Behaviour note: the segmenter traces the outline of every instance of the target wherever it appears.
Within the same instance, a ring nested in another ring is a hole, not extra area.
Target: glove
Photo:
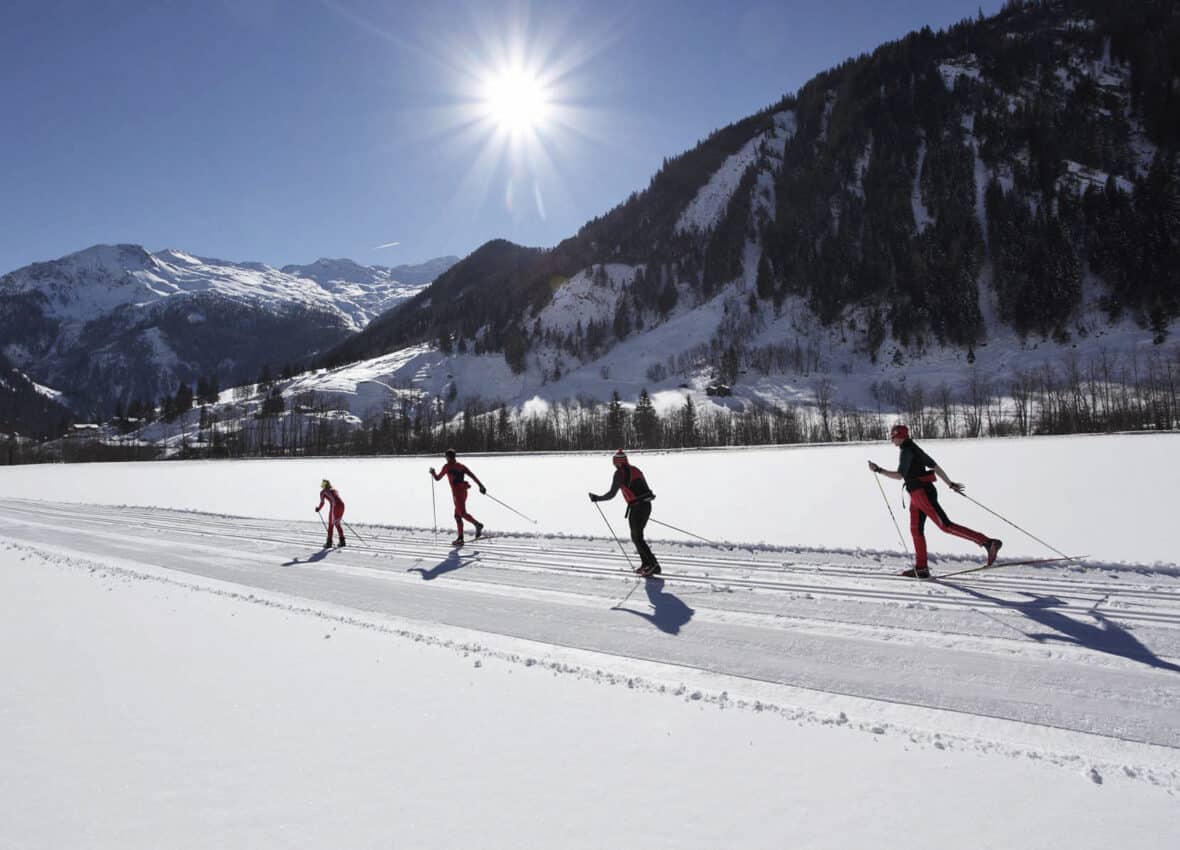
[[[318,513],[322,510],[320,509],[322,508],[318,507],[313,510],[316,510],[314,511]]]
[[[881,467],[874,462],[869,461],[869,467],[872,472],[877,473],[881,472]]]
[[[485,486],[481,484],[479,487],[481,494],[486,494],[487,491]]]
[[[597,502],[599,501],[598,497],[594,494],[592,493],[588,493],[589,499],[592,502]]]
[[[429,472],[432,476],[435,475],[435,468],[433,467],[432,466],[429,470]]]
[[[958,493],[962,493],[965,488],[965,485],[960,483],[951,483],[950,487],[954,492]]]

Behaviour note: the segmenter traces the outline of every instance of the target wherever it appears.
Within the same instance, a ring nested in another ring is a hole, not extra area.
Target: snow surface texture
[[[1092,545],[1088,560],[1067,566],[1012,567],[934,583],[893,576],[907,561],[864,461],[892,462],[888,445],[635,455],[658,493],[653,518],[721,540],[750,541],[731,550],[649,525],[666,580],[635,581],[584,491],[605,489],[612,467],[604,455],[464,456],[495,497],[542,521],[538,527],[473,491],[468,508],[498,534],[451,551],[446,486],[435,484],[441,535],[431,534],[429,458],[78,465],[0,469],[8,503],[0,518],[0,750],[1,845],[25,847],[651,847],[954,847],[1167,848],[1180,842],[1180,718],[1180,576],[1167,496],[1177,471],[1177,437],[1165,435],[923,444],[971,492],[1057,546]],[[327,552],[311,509],[325,474],[348,503],[349,548]],[[1005,555],[1037,552],[1036,544],[955,496],[942,496],[952,519],[1006,536]],[[936,574],[979,563],[978,549],[936,560]],[[1128,469],[1135,469],[1134,498],[1111,497]],[[1108,553],[1130,549],[1155,565],[1115,563]],[[619,501],[602,505],[616,532],[624,531]],[[930,528],[931,549],[947,553],[952,540]]]

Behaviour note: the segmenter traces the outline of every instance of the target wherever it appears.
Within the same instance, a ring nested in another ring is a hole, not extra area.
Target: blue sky
[[[0,273],[102,242],[134,242],[155,250],[173,246],[206,256],[282,265],[345,256],[366,264],[398,265],[446,254],[464,255],[493,237],[550,247],[646,185],[664,158],[684,151],[715,129],[770,105],[821,71],[926,24],[938,29],[968,16],[998,12],[1002,0],[725,0],[596,0],[584,3],[380,2],[373,0],[77,0],[6,0],[0,41]],[[486,86],[506,72],[525,85],[516,95],[545,101],[524,119],[512,98],[489,107]]]

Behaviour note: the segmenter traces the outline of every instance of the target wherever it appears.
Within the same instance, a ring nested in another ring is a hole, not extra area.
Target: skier
[[[913,568],[903,571],[900,575],[925,579],[930,577],[924,531],[927,515],[944,532],[973,541],[987,550],[987,566],[993,564],[1003,541],[991,538],[969,528],[951,522],[938,502],[935,484],[936,476],[955,492],[962,492],[966,485],[951,481],[940,466],[909,437],[908,426],[896,423],[890,430],[890,439],[900,450],[899,466],[896,472],[886,470],[872,461],[868,462],[869,470],[895,480],[902,480],[910,498],[911,531],[915,550],[915,563]]]
[[[642,562],[635,571],[638,575],[646,577],[661,573],[660,565],[644,538],[644,530],[652,511],[651,502],[655,497],[639,468],[630,465],[626,454],[620,448],[612,458],[615,470],[610,491],[604,495],[588,494],[591,502],[608,501],[621,489],[627,504],[625,517],[629,520],[631,539]]]
[[[333,547],[333,527],[339,533],[339,548],[345,548],[345,538],[342,523],[342,518],[345,509],[345,505],[337,490],[333,487],[328,479],[323,479],[321,483],[320,502],[315,511],[320,512],[326,501],[330,507],[329,518],[327,524],[327,538],[324,548],[329,549]]]
[[[454,505],[454,514],[457,525],[457,538],[451,542],[452,547],[464,545],[464,529],[463,520],[467,518],[476,528],[475,539],[480,539],[484,525],[467,512],[466,505],[467,493],[471,484],[464,480],[464,475],[469,475],[479,487],[481,494],[486,494],[486,488],[474,473],[466,466],[457,462],[455,450],[451,449],[445,452],[446,464],[436,473],[434,466],[429,471],[435,481],[440,480],[445,476],[449,477]]]

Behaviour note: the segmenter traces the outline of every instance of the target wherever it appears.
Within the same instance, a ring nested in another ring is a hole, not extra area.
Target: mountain
[[[37,384],[13,365],[4,354],[0,352],[0,441],[10,435],[20,435],[27,438],[36,439],[60,435],[72,417],[69,411],[58,402],[59,393]]]
[[[325,288],[337,283],[350,283],[366,285],[385,283],[412,287],[428,284],[458,262],[460,257],[450,255],[432,259],[420,264],[409,264],[392,267],[378,266],[364,266],[348,259],[335,259],[321,258],[310,265],[290,265],[282,267],[283,272],[294,276],[310,278]]]
[[[433,259],[421,264],[391,267],[377,266],[363,266],[348,259],[332,259],[322,258],[309,265],[289,265],[280,270],[285,274],[314,281],[334,298],[338,306],[347,312],[360,327],[366,326],[371,320],[417,294],[427,285],[459,261],[458,257],[448,256]]]
[[[967,20],[938,34],[926,28],[821,74],[773,106],[717,131],[697,147],[666,162],[647,187],[549,251],[491,242],[442,275],[405,307],[330,351],[319,363],[334,367],[425,343],[445,352],[499,353],[514,374],[564,380],[572,373],[601,372],[610,352],[630,345],[645,371],[692,384],[705,374],[730,385],[742,376],[868,370],[885,363],[912,364],[931,355],[973,362],[981,346],[1090,345],[1105,333],[1137,326],[1149,342],[1163,342],[1180,311],[1180,185],[1176,177],[1180,138],[1180,14],[1172,1],[1059,0],[1055,2],[1011,2],[996,17]],[[566,386],[605,399],[612,382]]]
[[[284,272],[259,263],[240,263],[202,258],[174,249],[151,253],[136,245],[98,245],[57,260],[30,265],[0,277],[0,352],[35,380],[60,391],[76,411],[97,415],[109,412],[117,402],[151,401],[203,376],[217,376],[222,384],[252,379],[262,367],[302,362],[360,330],[375,316],[416,292],[421,285],[398,282],[387,269],[372,270],[369,281],[351,282],[346,276],[332,278],[326,287],[310,276]],[[417,280],[450,261],[442,259],[408,271]],[[364,277],[363,267],[336,260],[335,267],[349,266],[353,277]]]

